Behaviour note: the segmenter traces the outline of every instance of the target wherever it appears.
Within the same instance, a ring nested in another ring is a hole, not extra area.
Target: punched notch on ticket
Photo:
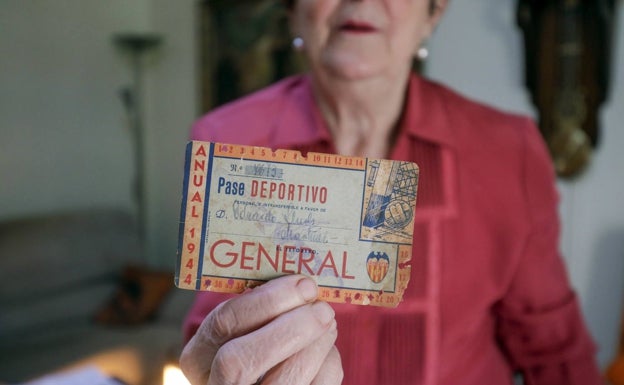
[[[302,154],[297,151],[194,141],[187,144],[179,233],[178,255],[175,281],[177,286],[186,289],[236,293],[285,274],[303,274],[315,279],[319,287],[319,299],[334,302],[394,307],[400,303],[410,277],[413,232],[419,170],[416,163],[315,153]]]

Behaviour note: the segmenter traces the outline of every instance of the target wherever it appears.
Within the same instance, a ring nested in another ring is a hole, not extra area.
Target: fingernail
[[[306,301],[310,301],[316,299],[318,294],[318,290],[316,284],[311,279],[307,278],[302,278],[297,284],[297,288],[302,296]]]
[[[334,319],[335,313],[331,306],[324,302],[320,301],[313,304],[312,308],[318,320],[324,325],[330,323]]]

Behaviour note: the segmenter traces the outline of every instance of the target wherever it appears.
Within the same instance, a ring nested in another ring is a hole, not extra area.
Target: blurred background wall
[[[147,256],[151,265],[172,269],[175,259],[184,149],[190,125],[199,114],[198,35],[198,0],[111,0],[105,1],[65,0],[0,0],[0,220],[89,207],[116,207],[134,211],[132,183],[134,177],[132,147],[128,118],[119,97],[119,90],[131,84],[132,74],[129,57],[112,44],[113,35],[122,32],[159,33],[165,42],[146,57],[144,64],[144,124],[146,131]],[[600,349],[599,358],[602,367],[614,356],[624,295],[624,154],[624,23],[624,6],[619,6],[614,40],[612,86],[609,100],[602,110],[602,142],[587,172],[575,181],[559,181],[563,227],[561,243],[573,285],[579,293],[586,318]],[[465,94],[505,109],[536,116],[523,83],[522,37],[515,23],[515,0],[451,0],[447,15],[430,43],[431,54],[425,69],[427,74]]]

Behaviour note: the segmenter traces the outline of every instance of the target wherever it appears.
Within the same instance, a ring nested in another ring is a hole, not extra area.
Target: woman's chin
[[[321,70],[327,73],[330,77],[348,81],[367,80],[383,74],[384,67],[378,63],[371,62],[366,60],[362,60],[355,58],[337,58],[327,59],[323,61]]]

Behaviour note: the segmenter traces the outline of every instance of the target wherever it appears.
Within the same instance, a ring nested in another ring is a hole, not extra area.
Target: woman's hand
[[[180,359],[182,370],[193,385],[266,384],[341,384],[343,373],[339,354],[334,345],[337,333],[333,310],[326,302],[316,301],[318,287],[311,279],[301,276],[290,275],[273,280],[246,293],[221,304],[206,317],[195,335],[185,347]]]

